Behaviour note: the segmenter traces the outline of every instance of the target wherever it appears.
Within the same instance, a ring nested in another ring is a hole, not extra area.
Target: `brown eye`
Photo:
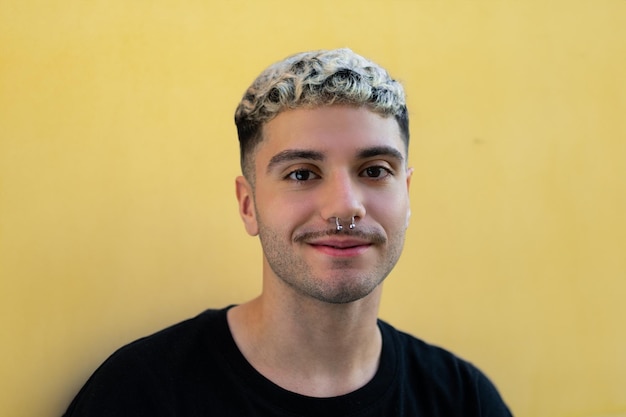
[[[369,178],[376,179],[380,179],[384,178],[389,175],[390,175],[390,171],[386,168],[381,166],[372,166],[370,167],[369,167],[364,170],[362,175]]]
[[[317,175],[312,172],[313,171],[303,169],[299,169],[292,172],[288,175],[288,179],[294,180],[297,181],[306,181],[317,178]]]

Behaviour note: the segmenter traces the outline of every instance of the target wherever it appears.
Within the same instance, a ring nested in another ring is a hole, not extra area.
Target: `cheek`
[[[297,195],[286,197],[283,195],[267,195],[269,196],[257,200],[257,214],[263,224],[270,226],[274,229],[281,230],[286,230],[294,227],[308,218],[311,212],[311,205],[307,198]]]
[[[366,207],[367,213],[377,222],[386,228],[403,229],[407,228],[411,213],[409,205],[408,198],[395,196],[379,196],[378,198],[370,202]]]

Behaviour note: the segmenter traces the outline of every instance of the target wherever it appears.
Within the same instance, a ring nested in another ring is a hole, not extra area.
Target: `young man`
[[[114,354],[94,374],[70,406],[66,416],[443,416],[511,416],[490,380],[469,363],[400,331],[377,319],[382,282],[395,265],[401,253],[410,214],[408,193],[412,170],[407,166],[408,117],[403,89],[385,70],[347,49],[304,53],[290,57],[265,70],[246,92],[236,112],[243,175],[235,181],[240,214],[248,234],[259,237],[264,252],[262,295],[244,304],[220,310],[208,310],[197,317],[130,344]]]

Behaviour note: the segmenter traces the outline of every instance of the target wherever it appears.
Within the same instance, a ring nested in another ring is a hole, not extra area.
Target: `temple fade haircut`
[[[254,184],[254,160],[253,156],[255,148],[263,139],[263,125],[285,110],[300,108],[314,108],[333,105],[345,105],[357,107],[364,107],[384,117],[394,117],[398,123],[402,138],[408,152],[409,134],[409,124],[404,89],[399,82],[391,78],[385,69],[348,49],[310,51],[294,55],[272,65],[260,74],[245,93],[235,112],[235,118],[240,146],[240,161],[243,174],[250,182]]]

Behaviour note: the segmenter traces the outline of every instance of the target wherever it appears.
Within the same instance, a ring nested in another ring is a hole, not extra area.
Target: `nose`
[[[348,224],[353,217],[357,220],[363,219],[366,213],[364,202],[364,194],[358,183],[358,179],[352,177],[347,173],[338,173],[326,178],[326,182],[321,191],[321,208],[320,213],[324,220],[334,222],[338,219],[343,223]]]

